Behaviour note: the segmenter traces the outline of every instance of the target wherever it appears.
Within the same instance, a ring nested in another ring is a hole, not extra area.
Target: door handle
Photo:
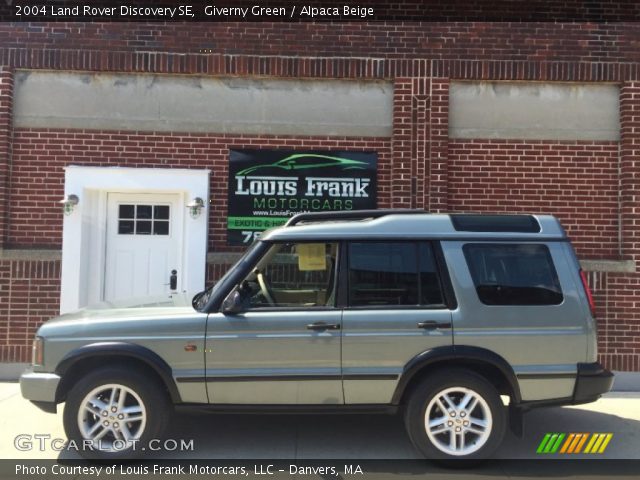
[[[176,290],[177,288],[177,270],[173,269],[171,272],[169,286],[170,284],[170,290]]]
[[[339,330],[340,328],[340,324],[329,324],[322,322],[317,322],[315,323],[309,324],[305,327],[310,330]]]
[[[452,326],[451,322],[424,321],[417,323],[417,327],[420,328],[427,330],[441,329],[445,329],[453,327]]]

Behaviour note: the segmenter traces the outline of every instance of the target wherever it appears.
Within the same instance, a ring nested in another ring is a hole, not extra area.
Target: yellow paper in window
[[[325,244],[297,244],[298,261],[299,271],[319,271],[326,270]]]

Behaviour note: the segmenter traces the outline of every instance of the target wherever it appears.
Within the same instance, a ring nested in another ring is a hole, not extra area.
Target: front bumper
[[[614,374],[599,363],[579,363],[578,366],[576,382],[573,395],[573,404],[589,403],[599,399],[601,395],[610,391],[612,387],[614,379]]]
[[[56,394],[60,378],[58,375],[51,373],[33,372],[33,369],[29,369],[20,376],[20,385],[22,396],[27,399],[46,412],[52,413],[56,413]]]

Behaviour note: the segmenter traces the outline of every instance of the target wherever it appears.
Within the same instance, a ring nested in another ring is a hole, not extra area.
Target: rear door
[[[399,378],[406,363],[421,352],[437,347],[452,345],[451,313],[445,302],[441,280],[438,270],[433,246],[430,242],[350,242],[346,250],[347,272],[341,277],[347,284],[343,314],[342,367],[345,404],[385,404],[390,402]]]
[[[580,287],[575,280],[575,267],[568,264],[565,252],[566,244],[562,242],[515,242],[474,241],[470,242],[443,242],[443,248],[461,307],[454,312],[455,344],[480,347],[499,354],[512,366],[517,376],[523,401],[569,397],[573,394],[578,362],[584,361],[587,349],[587,335],[589,327],[582,304]]]

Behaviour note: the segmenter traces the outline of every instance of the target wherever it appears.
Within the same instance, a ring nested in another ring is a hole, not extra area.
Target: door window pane
[[[467,244],[462,248],[479,298],[486,305],[556,305],[562,303],[563,296],[558,277],[549,250],[545,245],[529,244]]]
[[[336,271],[338,243],[289,243],[274,245],[270,250],[241,284],[240,290],[247,303],[247,308],[272,307],[314,307],[335,305]]]
[[[122,219],[132,219],[134,218],[135,206],[133,205],[119,205],[119,218]]]
[[[154,205],[154,219],[158,220],[163,219],[169,219],[169,206],[160,206],[156,205],[155,207]]]
[[[153,234],[156,235],[168,235],[169,233],[169,222],[167,221],[154,221],[153,228]]]
[[[143,235],[147,235],[151,234],[151,221],[137,221],[136,224],[136,234]]]
[[[170,206],[166,205],[144,205],[122,204],[118,206],[118,234],[127,235],[169,235],[170,210]]]
[[[417,245],[413,243],[368,243],[351,243],[349,250],[349,305],[354,306],[399,305],[418,305],[418,282]]]
[[[137,205],[136,212],[136,218],[141,219],[151,219],[152,217],[152,207],[149,205]]]
[[[135,226],[133,221],[121,220],[119,220],[118,225],[118,234],[133,234]]]

